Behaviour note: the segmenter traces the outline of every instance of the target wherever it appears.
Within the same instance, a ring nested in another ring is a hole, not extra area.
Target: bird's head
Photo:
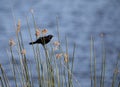
[[[50,39],[52,39],[53,35],[48,35],[47,37]]]

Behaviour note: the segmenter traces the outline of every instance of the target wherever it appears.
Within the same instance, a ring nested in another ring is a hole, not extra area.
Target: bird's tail
[[[37,42],[30,42],[29,45],[32,45],[36,43]]]

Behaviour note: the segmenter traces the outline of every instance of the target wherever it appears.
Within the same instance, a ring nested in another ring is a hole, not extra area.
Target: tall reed
[[[0,86],[5,87],[75,87],[77,84],[77,87],[81,87],[81,85],[79,81],[78,81],[73,73],[74,64],[76,49],[76,43],[74,43],[73,48],[72,56],[70,56],[69,50],[71,50],[71,48],[69,49],[68,37],[66,35],[65,38],[65,48],[62,47],[59,29],[59,22],[58,17],[56,18],[57,32],[58,37],[57,35],[58,40],[54,42],[51,41],[50,44],[45,45],[40,47],[41,46],[37,44],[35,45],[30,45],[32,46],[31,49],[33,53],[30,53],[31,54],[33,54],[32,62],[33,60],[34,64],[33,64],[27,60],[29,60],[28,54],[29,55],[29,51],[25,48],[25,45],[23,35],[23,31],[21,31],[21,24],[20,19],[16,25],[16,21],[15,23],[16,37],[16,41],[15,41],[12,39],[9,40],[9,47],[7,50],[7,54],[9,59],[10,65],[10,72],[12,73],[13,81],[14,82],[10,83],[11,82],[7,76],[5,71],[2,65],[0,63]],[[90,45],[90,75],[91,87],[105,87],[106,72],[106,47],[104,39],[104,37],[102,34],[101,38],[102,56],[101,60],[102,60],[100,76],[100,78],[98,81],[97,76],[96,68],[97,64],[97,60],[95,46],[94,40],[95,40],[93,36],[91,36]],[[27,29],[28,30],[24,31],[29,33],[30,40],[33,41],[33,37],[32,37],[34,33],[31,31],[34,31],[37,39],[42,36],[44,36],[47,34],[48,30],[46,29],[39,29],[39,28],[36,23],[33,10],[31,10],[32,18],[33,20],[34,30],[31,30],[31,28],[29,23],[29,19],[26,15],[26,23]],[[118,56],[118,57],[115,68],[113,72],[111,87],[120,87],[120,81],[117,80],[118,75],[119,71],[119,64],[120,56]],[[37,76],[37,77],[34,81],[34,77]],[[71,62],[69,61],[72,60]]]

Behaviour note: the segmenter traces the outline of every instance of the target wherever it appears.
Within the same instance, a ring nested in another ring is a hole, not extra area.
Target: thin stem
[[[91,35],[90,48],[90,75],[91,83],[91,87],[93,87],[93,82],[92,69],[92,64],[93,52],[93,36]]]

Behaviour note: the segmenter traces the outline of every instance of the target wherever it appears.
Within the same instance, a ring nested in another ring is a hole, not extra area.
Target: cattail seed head
[[[36,29],[36,34],[35,32],[36,37],[39,37],[40,35],[40,30],[38,29]]]
[[[43,29],[42,32],[43,36],[44,35],[49,31],[47,29]]]
[[[21,25],[21,24],[20,20],[18,20],[17,29],[17,36],[20,31]]]
[[[21,52],[22,55],[25,55],[26,54],[26,50],[24,48]]]
[[[56,57],[57,59],[61,58],[62,54],[61,52],[60,54],[56,54]]]
[[[55,45],[53,46],[59,46],[61,44],[57,41],[56,40],[53,44]]]
[[[64,56],[64,62],[67,63],[68,61],[68,54],[65,53]]]
[[[12,46],[14,46],[16,44],[13,39],[10,39],[9,41],[9,45]]]

